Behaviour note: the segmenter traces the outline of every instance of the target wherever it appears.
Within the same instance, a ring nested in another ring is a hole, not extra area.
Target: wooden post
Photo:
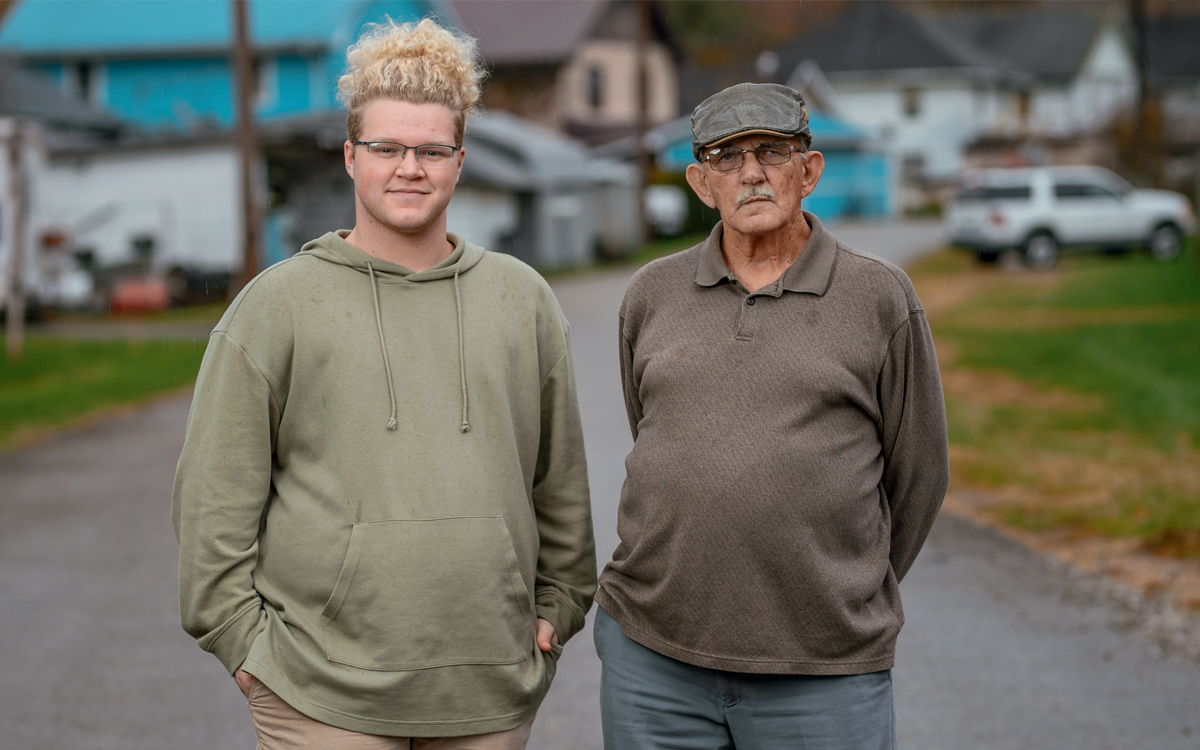
[[[6,353],[10,363],[19,362],[23,355],[25,300],[24,290],[25,218],[26,209],[21,130],[21,122],[15,118],[8,121],[7,145],[8,167],[8,184],[10,215],[7,222],[10,239],[10,250],[7,298],[6,333]]]
[[[638,168],[637,200],[639,239],[644,243],[652,236],[645,204],[645,195],[650,176],[650,154],[646,142],[646,138],[649,127],[649,84],[647,60],[647,51],[650,33],[650,9],[648,0],[637,0],[636,9],[638,18],[636,44],[636,77],[637,115],[635,132]]]
[[[259,152],[253,117],[253,101],[255,89],[253,59],[249,41],[250,33],[247,15],[247,0],[233,0],[233,9],[235,34],[233,55],[236,75],[237,133],[240,156],[240,179],[242,203],[243,235],[243,269],[234,290],[239,290],[251,281],[258,272],[260,253],[260,216],[257,198],[257,187],[256,172],[259,166]]]

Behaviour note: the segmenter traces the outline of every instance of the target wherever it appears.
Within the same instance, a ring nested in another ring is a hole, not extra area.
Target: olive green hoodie
[[[331,232],[258,276],[235,300],[213,332],[198,379],[174,490],[173,519],[180,546],[180,593],[183,627],[232,672],[241,664],[299,711],[322,722],[360,732],[398,736],[457,736],[509,730],[533,715],[550,685],[561,646],[545,654],[535,646],[535,617],[548,619],[563,642],[581,629],[595,590],[596,572],[584,450],[577,404],[568,326],[548,286],[532,269],[511,257],[481,250],[450,234],[456,250],[435,268],[417,273],[365,254]]]

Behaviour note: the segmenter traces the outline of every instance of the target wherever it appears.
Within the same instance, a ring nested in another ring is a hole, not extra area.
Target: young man
[[[801,204],[822,177],[823,156],[811,150],[806,108],[799,92],[774,84],[738,84],[701,102],[691,117],[695,156],[686,178],[701,200],[722,217],[705,243],[642,268],[628,286],[620,316],[621,368],[628,415],[634,438],[618,513],[619,546],[600,579],[595,636],[603,667],[603,726],[607,750],[793,750],[895,750],[891,668],[903,616],[898,587],[930,529],[946,489],[948,476],[945,416],[936,357],[920,303],[901,269],[838,242]]]
[[[240,293],[212,334],[199,377],[175,486],[173,516],[179,545],[182,625],[229,670],[248,700],[261,748],[492,748],[523,749],[564,642],[581,628],[595,589],[595,564],[586,469],[567,324],[546,282],[516,259],[483,251],[446,230],[446,210],[463,164],[465,119],[478,102],[480,78],[472,44],[429,21],[374,27],[352,49],[340,88],[348,110],[347,170],[355,183],[355,229],[327,234],[263,273]]]

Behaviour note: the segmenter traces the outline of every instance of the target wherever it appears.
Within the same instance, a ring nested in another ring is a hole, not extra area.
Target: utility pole
[[[649,239],[651,234],[645,202],[646,189],[650,176],[650,155],[646,138],[649,127],[649,80],[647,56],[650,33],[650,6],[648,0],[636,0],[637,20],[637,32],[635,49],[636,61],[636,81],[637,109],[635,135],[637,151],[638,173],[637,198],[639,239],[643,242]]]
[[[1148,61],[1149,51],[1146,5],[1144,0],[1130,0],[1130,13],[1133,36],[1137,77],[1137,95],[1134,143],[1135,170],[1152,186],[1158,186],[1160,177],[1162,157],[1162,122],[1160,104],[1150,78]]]
[[[23,164],[22,125],[18,119],[12,118],[5,123],[7,132],[8,184],[10,215],[7,222],[10,239],[10,251],[8,280],[6,320],[6,352],[9,363],[15,363],[23,357],[25,300],[23,281],[24,276],[26,193]]]
[[[257,188],[256,172],[259,166],[259,152],[253,119],[254,75],[253,59],[249,39],[247,0],[232,0],[235,34],[233,55],[236,75],[237,129],[240,158],[240,178],[242,200],[243,238],[243,269],[236,286],[237,290],[244,288],[257,273],[259,264],[260,228],[260,215],[257,200]]]

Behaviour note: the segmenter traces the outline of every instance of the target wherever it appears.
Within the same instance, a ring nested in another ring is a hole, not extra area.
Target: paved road
[[[187,410],[186,399],[176,399],[69,434],[30,450],[0,456],[0,750],[196,750],[253,748],[253,733],[240,696],[216,660],[200,651],[178,627],[175,588],[175,545],[169,518],[169,492]],[[1025,550],[965,522],[944,515],[902,589],[908,615],[895,673],[901,741],[908,750],[1009,750],[1041,748],[1193,750],[1200,746],[1200,665],[1155,656],[1152,646],[1109,629],[1114,613],[1100,605],[1073,605],[1068,581]],[[605,557],[616,545],[615,512],[630,437],[617,382],[614,313],[629,272],[619,271],[560,281],[555,288],[572,322],[600,554]],[[600,748],[597,699],[599,666],[587,631],[567,645],[555,685],[540,714],[529,750],[588,750]],[[842,227],[837,233],[853,245],[903,261],[933,241],[934,227]]]

